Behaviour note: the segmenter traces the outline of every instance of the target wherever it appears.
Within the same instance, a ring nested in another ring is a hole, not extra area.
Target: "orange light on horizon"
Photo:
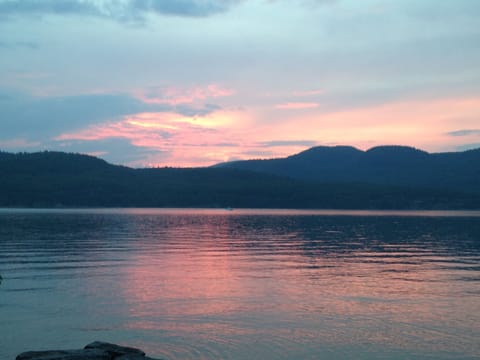
[[[442,151],[446,148],[462,144],[462,137],[450,137],[447,133],[454,130],[463,129],[477,129],[480,116],[480,98],[446,98],[446,99],[403,101],[347,110],[343,110],[324,112],[309,112],[301,115],[285,113],[280,115],[280,119],[275,127],[270,127],[270,137],[279,138],[287,134],[294,138],[305,138],[309,136],[322,144],[339,144],[356,146],[365,150],[373,146],[393,144],[414,146],[429,151]],[[480,143],[480,137],[476,136],[478,142]]]
[[[472,143],[480,143],[480,136],[475,132],[465,136],[450,136],[449,132],[464,129],[477,129],[480,115],[480,99],[476,98],[452,99],[421,101],[404,101],[346,110],[330,111],[307,105],[305,112],[292,112],[287,109],[273,111],[263,107],[246,110],[216,110],[204,115],[188,116],[171,112],[148,112],[135,114],[119,120],[92,126],[73,133],[65,133],[58,136],[57,141],[79,140],[90,141],[112,138],[126,139],[135,146],[151,149],[146,158],[131,165],[138,166],[153,164],[160,166],[208,166],[220,162],[246,159],[283,157],[305,150],[308,146],[302,146],[301,138],[305,144],[333,145],[351,145],[363,150],[380,145],[407,145],[430,151],[448,151],[463,144],[467,138]]]

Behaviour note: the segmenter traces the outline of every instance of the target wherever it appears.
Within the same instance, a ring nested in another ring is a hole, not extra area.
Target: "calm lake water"
[[[442,212],[367,212],[264,210],[156,210],[148,209],[72,210],[0,210],[0,272],[4,278],[0,288],[0,359],[13,359],[18,353],[29,350],[79,348],[96,339],[143,348],[149,356],[171,359],[480,359],[480,213]]]

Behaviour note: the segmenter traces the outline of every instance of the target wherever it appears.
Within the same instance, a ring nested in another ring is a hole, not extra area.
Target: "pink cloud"
[[[443,99],[393,102],[376,106],[326,113],[318,111],[310,112],[301,115],[284,113],[275,127],[268,127],[269,135],[277,139],[287,134],[296,139],[304,138],[315,139],[322,144],[345,144],[357,146],[364,149],[372,146],[386,144],[402,144],[415,146],[431,151],[442,151],[446,149],[452,149],[461,144],[461,137],[453,138],[445,134],[453,129],[464,129],[478,127],[478,120],[480,116],[480,98],[447,98]]]
[[[197,166],[210,165],[217,162],[225,161],[240,154],[241,148],[233,147],[232,143],[240,143],[241,136],[237,136],[238,130],[249,123],[243,112],[219,110],[213,113],[203,116],[188,117],[173,113],[142,113],[126,117],[118,121],[93,126],[75,132],[61,134],[54,140],[61,141],[77,140],[92,141],[113,138],[121,138],[126,139],[134,146],[143,147],[169,153],[169,158],[157,161],[154,155],[139,164],[130,164],[143,166],[147,165],[162,166],[166,165],[187,166]],[[225,139],[230,139],[227,143]]]
[[[257,157],[267,153],[274,157],[286,156],[303,150],[314,144],[337,145],[342,144],[355,146],[364,149],[383,144],[398,144],[411,145],[430,151],[444,151],[460,145],[463,137],[453,137],[446,134],[455,129],[477,129],[480,116],[480,99],[474,98],[423,101],[412,101],[396,102],[377,106],[326,113],[318,108],[312,106],[312,111],[302,112],[276,112],[275,122],[264,121],[272,118],[272,109],[237,110],[233,111],[217,110],[208,115],[190,117],[174,113],[142,113],[126,117],[117,121],[91,127],[72,133],[61,134],[57,141],[79,140],[92,141],[109,138],[122,138],[137,146],[157,150],[158,154],[153,151],[141,163],[129,164],[136,166],[205,166],[224,161]]]

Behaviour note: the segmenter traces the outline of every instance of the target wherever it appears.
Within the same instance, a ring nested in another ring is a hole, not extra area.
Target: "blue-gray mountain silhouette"
[[[315,147],[298,154],[282,159],[244,161],[220,164],[209,168],[158,168],[136,169],[110,164],[103,160],[86,155],[57,152],[21,153],[15,154],[0,152],[0,207],[205,207],[302,208],[389,209],[480,209],[480,149],[458,153],[432,154],[406,147],[380,147],[364,152],[351,147]]]
[[[318,146],[285,158],[265,160],[251,160],[222,163],[215,166],[222,168],[233,168],[290,177],[296,179],[326,183],[360,183],[459,190],[470,192],[480,192],[480,149],[471,150],[462,152],[438,153],[430,153],[410,147],[402,146],[381,146],[372,148],[367,151],[362,151],[353,147],[345,146],[326,147]]]

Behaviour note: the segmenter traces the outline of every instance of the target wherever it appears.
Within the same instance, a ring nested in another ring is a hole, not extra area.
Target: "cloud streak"
[[[312,90],[294,91],[292,94],[293,96],[298,97],[312,97],[324,94],[326,92],[322,89],[318,89],[316,90]]]
[[[16,94],[2,103],[2,120],[0,124],[0,136],[19,134],[23,136],[27,135],[44,136],[54,134],[59,132],[86,126],[86,125],[104,121],[128,114],[135,114],[153,107],[127,95],[106,94],[56,97],[34,97]],[[166,111],[173,107],[162,105],[156,105],[155,109]]]
[[[207,17],[226,12],[237,5],[248,0],[0,0],[0,16],[28,16],[32,15],[39,16],[43,15],[78,16],[86,16],[112,19],[121,22],[143,22],[149,14],[196,18]],[[303,0],[298,3],[311,6],[316,5],[333,3],[337,0],[313,0],[307,1]],[[269,1],[273,3],[277,1]]]
[[[137,97],[146,103],[176,105],[193,103],[197,101],[213,98],[226,97],[233,95],[235,93],[233,90],[225,88],[216,84],[209,84],[206,86],[196,86],[184,88],[180,87],[151,87],[146,90],[140,91],[137,93]]]
[[[24,49],[35,50],[39,48],[38,44],[34,42],[30,41],[15,41],[11,42],[5,41],[0,41],[0,49]]]
[[[42,144],[39,142],[30,142],[25,139],[21,138],[16,139],[0,140],[0,148],[4,149],[8,149],[13,148],[11,149],[22,148],[31,148],[40,146]]]
[[[151,12],[159,14],[175,15],[195,17],[202,17],[224,12],[228,10],[233,6],[242,1],[240,0],[178,0],[174,1],[166,0],[153,0],[135,1],[133,0],[129,2],[129,9],[139,13],[144,13]]]
[[[307,102],[290,102],[286,103],[278,104],[275,107],[278,109],[290,110],[307,109],[311,109],[319,107],[319,103]]]
[[[243,113],[219,110],[204,116],[184,116],[177,113],[140,113],[125,117],[119,120],[101,124],[92,125],[77,131],[63,133],[53,139],[59,144],[69,144],[73,142],[77,144],[88,143],[112,141],[114,139],[126,141],[133,147],[148,149],[150,155],[148,160],[133,165],[171,165],[176,163],[184,165],[209,165],[213,163],[227,160],[231,153],[239,153],[238,142],[227,142],[223,139],[227,133],[231,133],[235,123],[240,124],[245,123],[241,119]],[[202,156],[198,156],[194,163],[192,159],[200,146],[202,150]]]
[[[0,99],[2,103],[2,119],[0,123],[0,140],[5,136],[28,137],[40,137],[51,136],[74,129],[84,128],[90,125],[107,122],[130,115],[149,112],[164,113],[175,113],[181,117],[200,117],[221,109],[216,104],[203,104],[199,102],[193,104],[188,102],[199,99],[204,100],[218,93],[208,87],[202,92],[201,88],[195,88],[195,96],[190,94],[188,100],[184,97],[178,99],[173,96],[165,101],[153,102],[147,102],[127,94],[94,94],[71,96],[43,97],[36,97],[20,93],[6,92],[0,93]],[[213,89],[217,88],[212,85]]]
[[[450,136],[459,137],[475,135],[480,135],[480,129],[461,129],[463,130],[458,130],[445,133]]]
[[[141,1],[129,0],[120,1],[116,0],[106,0],[102,1],[84,0],[4,0],[0,2],[0,15],[7,16],[42,15],[64,15],[85,16],[107,18],[122,22],[135,22],[144,21],[145,17],[149,14],[191,17],[205,17],[228,11],[233,6],[242,1],[240,0],[144,0]]]

